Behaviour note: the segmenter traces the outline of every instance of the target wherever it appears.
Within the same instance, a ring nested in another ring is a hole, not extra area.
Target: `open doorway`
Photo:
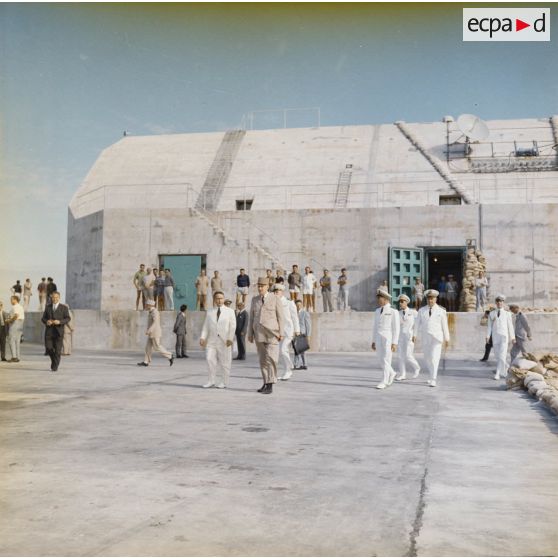
[[[437,303],[448,309],[448,299],[443,295],[444,289],[443,284],[449,280],[451,274],[457,283],[457,290],[455,307],[450,308],[454,311],[459,311],[459,299],[461,290],[463,275],[463,267],[466,251],[466,247],[424,247],[425,261],[425,286],[440,291],[440,296]]]

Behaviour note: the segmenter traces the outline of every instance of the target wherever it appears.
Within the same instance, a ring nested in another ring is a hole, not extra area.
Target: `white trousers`
[[[160,342],[160,338],[154,338],[148,337],[146,344],[144,362],[148,364],[153,360],[151,359],[153,350],[157,351],[163,356],[168,359],[172,358],[172,354],[163,347]]]
[[[174,305],[173,294],[174,288],[171,286],[165,286],[164,289],[164,298],[165,310],[174,310]]]
[[[427,334],[422,338],[422,342],[425,364],[430,376],[430,380],[436,380],[442,349],[442,343],[432,336]]]
[[[289,353],[289,349],[291,345],[292,340],[292,336],[288,337],[284,337],[281,341],[279,345],[279,350],[280,362],[284,368],[284,372],[287,376],[293,367],[293,364]]]
[[[206,350],[206,358],[208,366],[208,382],[215,385],[218,370],[220,369],[222,374],[222,382],[226,385],[228,385],[232,361],[232,347],[227,347],[224,343],[216,346],[208,346]]]
[[[382,368],[383,372],[383,383],[388,385],[390,376],[394,371],[391,364],[392,362],[391,339],[386,339],[380,336],[379,339],[376,343],[376,351],[380,360],[380,364]]]
[[[399,371],[401,375],[406,375],[406,371],[407,361],[411,366],[414,374],[420,370],[420,366],[414,356],[414,343],[411,341],[413,339],[400,334],[398,347],[399,367]]]
[[[508,337],[493,333],[492,335],[493,347],[497,365],[496,366],[496,374],[505,377],[507,373],[508,366],[507,365]]]

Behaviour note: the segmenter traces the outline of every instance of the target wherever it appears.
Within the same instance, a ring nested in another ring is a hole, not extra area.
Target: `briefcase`
[[[300,355],[310,349],[309,345],[308,340],[306,335],[300,335],[293,338],[292,344],[295,354]]]

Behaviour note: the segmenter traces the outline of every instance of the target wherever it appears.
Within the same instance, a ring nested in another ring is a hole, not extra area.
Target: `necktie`
[[[265,297],[266,296],[262,295],[261,299],[262,301],[262,305],[264,303]]]
[[[432,313],[432,309],[429,309],[429,317],[431,317]]]
[[[220,316],[221,312],[220,308],[219,306],[217,313],[217,321],[219,321]]]
[[[497,315],[497,317],[500,317],[500,310],[498,310]]]
[[[384,309],[382,306],[381,311],[380,313],[383,314],[383,309]]]
[[[403,311],[403,316],[405,320],[406,317],[406,313],[407,312]]]

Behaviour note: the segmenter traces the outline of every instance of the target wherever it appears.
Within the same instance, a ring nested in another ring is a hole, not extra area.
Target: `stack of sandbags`
[[[538,352],[534,353],[525,353],[514,360],[508,376],[507,384],[509,389],[514,390],[522,388],[527,390],[532,396],[538,399],[551,409],[554,413],[558,415],[558,355],[546,352]]]
[[[480,250],[469,248],[465,259],[463,274],[462,287],[460,298],[460,311],[468,312],[472,312],[476,311],[476,303],[475,280],[478,276],[480,271],[486,272],[486,259],[482,254]]]

